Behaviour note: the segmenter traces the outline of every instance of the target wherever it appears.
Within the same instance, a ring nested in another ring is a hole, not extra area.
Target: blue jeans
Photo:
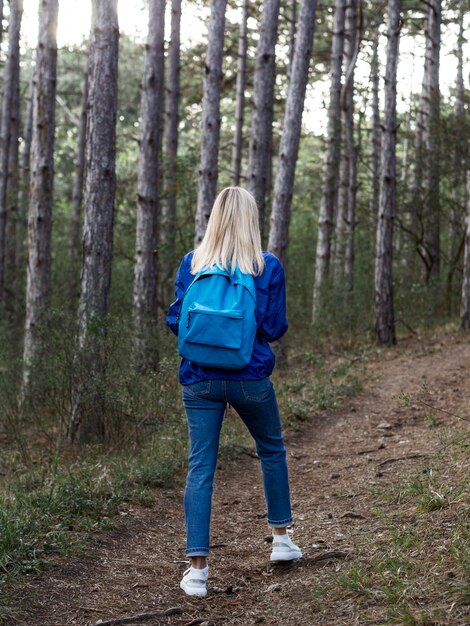
[[[254,381],[214,380],[197,382],[183,387],[183,401],[187,416],[190,441],[187,481],[184,496],[184,505],[187,536],[186,556],[206,556],[209,552],[210,521],[214,474],[216,467],[221,427],[227,403],[233,406],[253,436],[261,463],[267,511],[267,522],[272,527],[285,527],[292,522],[286,452],[283,440],[279,412],[273,385],[269,378]]]

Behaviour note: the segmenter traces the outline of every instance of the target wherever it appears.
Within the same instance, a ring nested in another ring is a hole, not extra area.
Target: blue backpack
[[[233,275],[218,266],[200,271],[186,290],[178,318],[178,349],[179,355],[198,365],[209,367],[228,369],[241,369],[247,366],[251,358],[257,330],[256,311],[256,290],[253,276],[242,273],[237,267]]]

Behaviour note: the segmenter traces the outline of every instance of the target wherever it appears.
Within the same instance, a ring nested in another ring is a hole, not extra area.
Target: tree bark
[[[288,78],[288,82],[290,81],[295,48],[295,44],[297,27],[297,0],[290,0],[289,35],[289,53]]]
[[[2,43],[3,37],[3,28],[2,28],[4,9],[3,11],[4,5],[4,0],[0,0],[0,44]]]
[[[88,113],[86,137],[86,170],[84,200],[83,257],[78,323],[78,347],[72,394],[72,410],[68,437],[70,445],[77,445],[92,441],[103,441],[105,434],[106,342],[106,323],[112,264],[114,207],[116,180],[115,175],[117,90],[119,33],[117,13],[117,0],[92,0],[92,31],[90,44]]]
[[[422,191],[423,183],[424,161],[425,160],[423,139],[425,119],[424,118],[424,110],[426,94],[424,77],[416,114],[416,126],[414,138],[414,148],[413,161],[410,172],[411,176],[409,197],[410,199],[408,217],[410,234],[413,241],[413,246],[410,246],[409,254],[407,260],[410,276],[413,276],[416,257],[415,251],[421,256],[423,227],[423,195]],[[424,74],[426,74],[426,59],[425,57],[424,70]]]
[[[470,170],[467,170],[467,214],[465,239],[464,260],[462,290],[461,305],[461,327],[465,330],[470,330]]]
[[[330,95],[328,115],[327,143],[323,168],[322,193],[318,226],[318,232],[313,297],[313,321],[316,321],[322,305],[321,298],[325,282],[328,278],[330,269],[332,236],[337,198],[339,163],[341,147],[341,109],[340,105],[341,83],[341,73],[344,45],[344,36],[346,0],[336,0],[331,57],[330,84]]]
[[[4,7],[4,1],[0,0],[0,46],[3,40],[3,27]],[[0,116],[0,133],[1,131],[1,114]]]
[[[181,0],[172,0],[171,37],[168,52],[168,63],[166,95],[165,159],[164,196],[161,206],[162,215],[160,237],[161,266],[160,281],[162,288],[162,307],[166,309],[173,292],[173,276],[175,261],[176,199],[177,201],[177,156],[180,94],[180,34],[181,12]]]
[[[235,131],[234,135],[232,155],[232,186],[238,186],[240,182],[242,155],[243,131],[245,97],[246,77],[247,45],[247,25],[249,6],[249,0],[243,0],[242,9],[242,18],[240,24],[240,28],[238,54],[238,61],[236,91]]]
[[[285,266],[287,259],[288,235],[295,172],[301,131],[302,115],[313,45],[317,0],[303,0],[300,11],[299,26],[292,66],[291,79],[288,86],[286,105],[279,155],[279,165],[275,183],[273,205],[270,222],[270,228],[268,250],[277,256]]]
[[[218,154],[220,130],[220,95],[222,80],[222,65],[224,38],[225,14],[227,0],[212,0],[208,38],[208,45],[205,64],[205,70],[203,92],[202,131],[201,154],[198,197],[196,219],[195,245],[197,246],[203,239],[216,194],[218,173]]]
[[[388,0],[388,27],[387,58],[385,80],[385,104],[382,139],[382,152],[380,174],[380,189],[376,255],[375,280],[376,335],[378,343],[385,344],[396,344],[393,296],[392,264],[393,250],[393,223],[396,205],[396,138],[397,126],[396,99],[397,69],[399,49],[400,20],[401,0]]]
[[[275,47],[277,39],[280,4],[280,0],[264,0],[260,29],[260,34],[257,49],[253,91],[253,104],[247,174],[247,182],[248,188],[256,200],[259,211],[260,227],[262,238],[264,233],[264,223],[266,203],[266,196],[268,191],[272,159],[272,134],[275,70]]]
[[[72,202],[71,226],[69,248],[69,266],[70,270],[69,287],[70,291],[69,298],[70,305],[74,307],[79,296],[79,281],[78,266],[81,252],[80,247],[80,241],[81,219],[83,195],[83,188],[85,161],[86,132],[87,116],[88,94],[88,71],[86,71],[83,84],[81,113],[78,131],[78,144],[75,162],[75,167],[73,185]]]
[[[354,139],[354,72],[361,40],[362,22],[362,0],[355,0],[350,9],[351,54],[345,81],[344,101],[346,144],[345,148],[348,153],[348,161],[347,200],[345,217],[346,235],[346,244],[344,262],[344,271],[346,292],[352,293],[354,285],[355,234],[356,220],[357,163],[359,148]]]
[[[380,169],[381,147],[381,127],[380,112],[379,93],[380,65],[378,53],[379,39],[379,28],[381,21],[380,16],[375,16],[372,23],[372,53],[370,69],[370,77],[372,100],[371,104],[372,112],[371,153],[371,187],[372,191],[370,199],[370,213],[372,217],[374,226],[374,231],[376,234],[376,218],[378,214],[379,197],[380,189]]]
[[[401,193],[400,194],[400,200],[397,204],[400,208],[400,215],[396,215],[395,225],[398,221],[407,231],[412,230],[413,225],[410,218],[409,195],[409,159],[411,126],[412,114],[413,88],[413,84],[410,88],[409,99],[409,107],[406,116],[406,123],[403,134],[404,136],[403,141],[401,167],[400,182]],[[404,229],[400,228],[395,228],[394,241],[394,246],[396,253],[400,255],[400,261],[406,270],[408,275],[411,276],[410,271],[412,266],[407,263],[410,256],[410,241],[404,235]],[[413,60],[413,68],[411,73],[413,78],[414,72],[414,58]]]
[[[32,158],[28,223],[28,246],[29,256],[27,270],[25,334],[24,339],[22,398],[28,393],[29,389],[33,362],[40,356],[40,333],[41,318],[49,302],[51,263],[51,235],[54,169],[55,107],[57,59],[57,43],[56,39],[58,11],[58,0],[43,0],[39,6],[39,44],[37,50],[34,83],[32,144]]]
[[[18,278],[16,260],[16,253],[18,244],[17,240],[21,235],[21,229],[18,222],[19,156],[20,107],[20,68],[18,55],[12,75],[13,84],[9,125],[10,133],[8,163],[7,208],[8,215],[7,222],[7,265],[6,269],[7,291],[7,308],[10,308],[12,313],[17,309],[18,301]]]
[[[465,175],[465,165],[468,146],[468,139],[463,132],[455,135],[453,150],[454,156],[452,198],[449,226],[449,268],[447,276],[447,308],[449,316],[453,313],[453,284],[454,274],[458,266],[461,250],[459,243],[461,237],[463,217],[465,213],[466,192]],[[465,14],[464,0],[460,5],[458,21],[459,25],[459,34],[456,54],[457,58],[457,72],[455,90],[454,117],[456,124],[456,128],[465,128],[465,89],[463,75],[464,18]]]
[[[15,128],[16,130],[16,142],[18,139],[17,120],[18,110],[14,111],[15,92],[19,87],[19,38],[23,6],[22,0],[10,0],[10,13],[8,33],[8,53],[3,78],[3,95],[1,113],[0,146],[0,303],[5,300],[6,237],[8,170],[11,138],[15,142]]]
[[[342,147],[340,163],[339,190],[336,224],[335,261],[335,281],[341,284],[345,278],[348,283],[352,278],[352,266],[353,260],[350,256],[354,249],[350,247],[351,239],[354,235],[354,226],[356,163],[356,152],[354,142],[354,73],[357,57],[359,41],[357,23],[357,8],[359,0],[353,0],[346,8],[344,53],[345,63],[345,76],[341,94]]]
[[[425,278],[427,283],[432,276],[438,276],[440,269],[440,228],[439,167],[439,128],[440,106],[439,80],[440,36],[441,12],[441,0],[428,0],[427,5],[426,46],[424,72],[419,116],[422,126],[422,155],[416,153],[415,158],[420,159],[422,171],[422,189],[417,188],[423,199],[421,213],[419,219],[423,234],[421,238],[419,252],[425,266],[426,274]]]
[[[28,201],[29,197],[30,167],[31,155],[32,133],[33,108],[34,100],[34,80],[31,80],[29,91],[29,98],[26,116],[23,131],[23,142],[19,174],[18,205],[18,217],[16,243],[16,270],[17,276],[23,275],[26,265],[25,259],[27,246]]]
[[[156,361],[156,355],[151,353],[152,333],[156,322],[157,312],[157,231],[160,153],[162,141],[161,133],[163,113],[164,79],[164,40],[165,0],[151,0],[149,14],[149,29],[142,86],[140,150],[138,176],[136,239],[133,298],[137,353],[142,363]]]

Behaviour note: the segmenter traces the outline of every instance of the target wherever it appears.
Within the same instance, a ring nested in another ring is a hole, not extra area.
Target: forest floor
[[[318,411],[286,434],[294,520],[292,539],[304,550],[302,560],[282,566],[269,563],[270,546],[259,463],[254,454],[241,454],[236,463],[222,460],[218,468],[213,500],[209,593],[205,599],[189,598],[178,587],[186,565],[184,553],[183,485],[158,491],[152,508],[123,504],[114,521],[119,528],[93,534],[86,554],[70,558],[57,556],[53,567],[42,573],[28,575],[17,588],[18,618],[7,623],[29,626],[90,626],[95,624],[242,625],[368,625],[393,624],[414,625],[458,625],[470,622],[468,539],[468,431],[470,384],[470,342],[464,335],[447,335],[424,346],[416,341],[402,342],[400,349],[379,351],[375,358],[368,359],[362,391],[338,408]]]

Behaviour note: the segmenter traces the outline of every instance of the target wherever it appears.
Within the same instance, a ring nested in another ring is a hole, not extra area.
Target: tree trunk
[[[18,180],[18,219],[16,237],[16,275],[22,279],[26,271],[26,262],[28,231],[28,211],[29,189],[29,177],[31,158],[31,142],[33,134],[33,115],[34,93],[34,79],[30,84],[28,105],[23,130],[23,139],[21,157],[19,165]]]
[[[157,314],[157,231],[160,151],[162,140],[161,134],[163,113],[164,71],[164,42],[165,0],[150,0],[149,29],[142,89],[140,150],[138,176],[136,243],[133,297],[137,352],[142,362],[155,362],[157,356],[151,353],[152,336]]]
[[[3,21],[4,13],[3,9],[4,5],[4,0],[0,0],[0,44],[2,43],[3,37],[3,29],[2,25]]]
[[[263,238],[265,211],[272,159],[272,134],[275,70],[275,47],[277,38],[280,4],[280,0],[264,0],[256,59],[253,92],[253,104],[249,150],[249,157],[247,173],[247,186],[258,204],[261,234]]]
[[[350,10],[350,27],[351,37],[349,63],[345,81],[344,103],[346,143],[345,149],[348,153],[348,163],[347,200],[345,217],[346,229],[346,244],[344,262],[344,271],[346,292],[352,293],[354,284],[355,233],[356,219],[357,164],[359,149],[354,140],[354,73],[361,40],[362,22],[362,0],[354,0]]]
[[[328,115],[327,143],[323,168],[322,193],[318,226],[318,232],[313,297],[313,321],[315,322],[321,309],[321,297],[325,282],[328,278],[330,269],[332,235],[337,197],[339,161],[341,146],[341,110],[340,105],[341,83],[341,73],[344,45],[344,34],[346,0],[336,0],[331,56],[330,85],[330,95]]]
[[[85,77],[83,82],[81,116],[78,131],[78,145],[75,162],[75,167],[73,185],[71,225],[69,248],[69,265],[70,271],[69,286],[70,292],[69,297],[69,301],[72,307],[76,307],[76,302],[79,295],[79,270],[78,266],[81,252],[80,245],[81,215],[82,211],[83,187],[85,160],[86,130],[88,97],[88,71],[86,71]]]
[[[16,240],[16,273],[18,277],[22,276],[26,266],[25,260],[27,245],[27,217],[28,213],[29,187],[32,134],[33,106],[34,102],[34,80],[31,80],[29,92],[29,98],[25,122],[23,132],[23,139],[21,159],[19,170],[18,211],[18,218]]]
[[[72,395],[72,411],[68,437],[71,445],[103,440],[105,435],[105,418],[106,319],[108,311],[108,298],[111,280],[114,206],[116,181],[115,176],[117,94],[119,32],[117,13],[117,0],[92,0],[92,33],[90,42],[88,115],[86,137],[86,167],[84,199],[83,260],[79,309],[78,349],[74,375]]]
[[[420,104],[421,109],[423,154],[422,159],[422,189],[423,205],[420,219],[423,231],[420,252],[426,271],[426,282],[433,276],[438,276],[440,268],[440,217],[439,178],[439,126],[440,106],[439,83],[440,34],[441,14],[441,0],[428,0],[427,7],[426,43],[424,76]]]
[[[290,0],[290,6],[289,29],[289,53],[288,78],[288,82],[290,82],[292,67],[293,60],[294,56],[296,35],[297,25],[297,0]]]
[[[379,210],[377,229],[377,237],[375,279],[376,334],[379,344],[396,344],[393,296],[392,266],[393,246],[393,223],[396,205],[396,139],[397,125],[396,102],[397,69],[399,48],[400,20],[401,0],[388,0],[388,27],[387,58],[385,80],[385,104],[382,141],[382,153],[380,173],[380,187]]]
[[[164,198],[161,203],[162,215],[160,237],[160,251],[161,261],[160,283],[162,286],[162,298],[161,306],[166,309],[173,292],[173,277],[175,262],[176,201],[177,197],[177,157],[180,92],[180,40],[181,0],[172,0],[171,37],[168,52],[168,64],[166,94],[165,161]]]
[[[209,28],[203,91],[202,133],[200,170],[196,220],[195,243],[196,247],[203,239],[216,194],[218,173],[218,154],[221,118],[220,117],[220,95],[222,80],[222,65],[224,38],[225,14],[227,0],[212,0]]]
[[[355,182],[353,191],[351,188],[351,182],[355,177],[354,119],[354,73],[357,56],[359,40],[357,29],[357,12],[358,0],[353,0],[346,6],[344,51],[345,65],[345,78],[341,93],[342,146],[340,162],[339,189],[336,223],[335,262],[335,281],[341,285],[345,277],[345,273],[350,271],[349,263],[350,259],[346,259],[351,227],[349,222],[350,214],[355,209],[350,205],[355,195]]]
[[[33,120],[32,139],[32,158],[28,223],[28,246],[29,256],[27,268],[25,332],[24,341],[22,398],[28,393],[33,362],[40,354],[40,333],[41,317],[48,304],[50,292],[51,252],[51,235],[54,169],[55,109],[57,59],[57,43],[56,39],[58,11],[58,0],[43,0],[39,6],[39,43],[37,51],[34,78]]]
[[[313,37],[315,28],[316,0],[303,0],[301,6],[298,30],[291,75],[288,89],[282,135],[279,154],[279,165],[275,185],[272,213],[270,223],[268,250],[277,256],[282,264],[286,265],[287,257],[288,235],[295,172],[301,131],[302,115],[313,45]]]
[[[3,28],[4,8],[4,1],[0,0],[0,46],[3,40]],[[1,114],[0,116],[0,133],[1,131]],[[1,295],[0,298],[1,300]]]
[[[18,301],[18,278],[16,262],[17,240],[21,235],[21,229],[18,222],[18,189],[19,153],[20,107],[20,68],[18,55],[12,75],[13,84],[9,125],[10,131],[8,164],[7,209],[8,214],[7,225],[7,265],[6,269],[7,291],[7,305],[9,301],[12,314],[17,309]]]
[[[243,129],[245,96],[246,76],[247,46],[247,23],[249,7],[249,0],[243,0],[242,11],[242,18],[240,24],[240,28],[238,54],[238,61],[236,91],[235,131],[234,135],[232,157],[232,186],[238,186],[240,182],[242,155]]]
[[[12,118],[18,115],[18,111],[13,111],[13,105],[15,98],[15,92],[19,87],[19,37],[23,7],[22,0],[10,0],[10,13],[8,35],[8,54],[3,77],[3,95],[1,113],[0,146],[0,304],[5,300],[6,233],[7,217],[7,202],[8,168],[10,149],[10,141],[15,132],[15,126],[19,121]],[[19,136],[16,128],[16,142]]]
[[[374,233],[376,233],[376,218],[378,212],[380,185],[380,167],[381,145],[381,128],[379,94],[380,65],[378,53],[379,39],[379,28],[381,21],[380,16],[375,16],[371,25],[372,37],[372,54],[370,68],[370,77],[372,100],[371,104],[372,112],[371,153],[371,182],[370,213],[372,217],[374,228]]]
[[[410,218],[409,195],[409,160],[411,125],[412,115],[413,87],[412,83],[409,95],[409,106],[406,115],[406,123],[403,134],[403,141],[401,167],[400,182],[400,187],[401,191],[400,198],[396,205],[400,207],[400,215],[396,214],[394,240],[394,247],[397,254],[400,255],[399,260],[406,270],[407,274],[411,277],[410,270],[411,266],[408,266],[408,260],[411,256],[410,251],[410,240],[404,236],[405,230],[412,231],[413,226]],[[413,59],[413,68],[411,74],[413,79],[414,73],[414,57]],[[396,227],[398,221],[400,228]]]
[[[467,170],[467,214],[465,239],[464,260],[462,290],[461,307],[461,327],[465,330],[470,330],[470,170]]]
[[[466,190],[465,179],[465,172],[466,152],[468,148],[468,141],[464,132],[455,136],[454,155],[452,198],[449,227],[449,268],[447,276],[447,308],[449,316],[452,316],[453,300],[453,282],[454,274],[457,268],[461,252],[461,246],[459,246],[460,234],[462,230],[462,218],[465,213]],[[461,1],[459,13],[459,32],[457,50],[457,73],[455,89],[454,117],[456,124],[456,128],[465,128],[465,90],[463,76],[464,17],[465,13],[463,0]]]
[[[422,194],[424,163],[424,152],[423,135],[425,119],[423,109],[426,96],[424,82],[423,83],[416,113],[416,126],[414,138],[414,149],[413,160],[410,172],[411,174],[409,198],[410,198],[408,216],[410,235],[414,243],[410,248],[407,260],[408,270],[410,277],[414,277],[414,269],[416,257],[415,251],[422,257],[423,209],[423,199]]]

